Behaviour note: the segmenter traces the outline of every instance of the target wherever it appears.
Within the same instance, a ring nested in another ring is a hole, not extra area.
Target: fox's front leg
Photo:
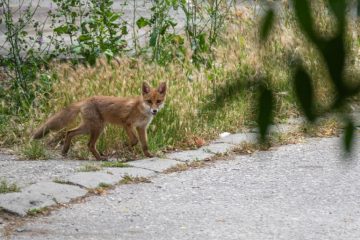
[[[147,128],[145,127],[137,127],[137,130],[139,138],[142,148],[143,152],[146,157],[153,157],[153,155],[148,151],[147,136]]]
[[[138,140],[134,131],[134,130],[133,126],[129,125],[126,125],[125,128],[125,130],[129,139],[129,145],[132,147],[134,147],[136,144],[137,146]]]

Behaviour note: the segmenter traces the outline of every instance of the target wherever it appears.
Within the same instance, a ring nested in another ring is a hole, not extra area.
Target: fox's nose
[[[157,109],[152,109],[152,114],[154,115],[159,111]]]

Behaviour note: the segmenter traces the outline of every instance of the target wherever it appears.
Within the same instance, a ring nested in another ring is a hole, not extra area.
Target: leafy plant
[[[94,66],[97,58],[104,54],[108,60],[109,60],[120,53],[126,46],[126,42],[123,38],[127,33],[126,22],[121,20],[121,13],[115,12],[112,8],[113,4],[113,0],[96,1],[98,0],[67,0],[63,1],[59,0],[54,0],[58,7],[62,11],[52,14],[53,19],[65,19],[65,22],[57,20],[62,23],[54,28],[54,32],[59,36],[68,36],[71,43],[70,49],[63,47],[58,47],[62,53],[68,51],[76,56],[82,56],[86,62]]]
[[[39,6],[39,2],[34,6],[30,5],[24,6],[24,2],[20,3],[17,9],[13,9],[13,5],[10,0],[0,0],[0,8],[3,14],[0,17],[0,24],[4,24],[5,30],[5,41],[0,48],[4,53],[0,57],[0,65],[5,73],[8,80],[5,84],[0,85],[0,98],[7,100],[7,106],[4,108],[0,108],[0,113],[7,114],[26,114],[34,99],[36,94],[36,85],[33,84],[41,67],[46,66],[48,62],[52,57],[48,48],[50,43],[45,43],[43,32],[43,25],[33,19],[33,17]],[[35,36],[30,36],[26,30],[31,27],[35,32]],[[15,12],[19,12],[19,17],[14,15]]]
[[[137,25],[140,29],[144,27],[149,26],[151,30],[149,41],[149,45],[152,50],[152,58],[157,62],[163,65],[176,58],[183,59],[185,54],[184,41],[183,37],[180,35],[175,33],[175,27],[177,24],[174,18],[170,17],[170,10],[172,9],[176,10],[178,6],[177,0],[155,0],[151,9],[152,14],[150,19],[142,17],[137,20]]]
[[[212,59],[211,52],[211,48],[218,40],[221,30],[224,25],[225,19],[228,14],[233,1],[221,0],[207,1],[189,0],[191,1],[180,0],[179,3],[185,15],[186,19],[185,31],[192,50],[192,60],[197,65],[202,64],[209,65]]]
[[[313,81],[311,77],[304,68],[299,60],[295,63],[294,80],[294,90],[299,102],[299,104],[308,120],[312,122],[318,117],[331,112],[335,112],[344,107],[347,99],[359,93],[360,89],[360,83],[350,84],[345,74],[347,54],[345,44],[346,46],[346,15],[347,1],[343,0],[326,0],[327,5],[333,14],[336,22],[336,30],[332,37],[323,37],[317,32],[314,26],[315,24],[312,16],[311,5],[308,0],[293,0],[295,15],[298,23],[302,31],[309,41],[313,44],[324,61],[326,67],[330,77],[331,82],[335,90],[334,102],[329,106],[319,106],[315,107],[315,103]],[[346,122],[344,141],[345,148],[348,152],[351,148],[352,140],[354,136],[354,125],[350,117],[343,117]],[[261,39],[265,40],[270,31],[271,26],[273,22],[272,10],[269,10],[264,19],[261,32]],[[264,118],[267,119],[259,123],[259,129],[266,128],[270,123],[270,118]],[[268,102],[264,108],[268,112],[273,110],[273,106]],[[264,139],[266,132],[261,131],[261,135]],[[260,100],[260,106],[265,104]]]

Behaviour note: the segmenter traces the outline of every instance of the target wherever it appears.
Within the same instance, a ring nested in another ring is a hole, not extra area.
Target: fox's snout
[[[152,115],[156,115],[158,111],[157,109],[151,109],[151,111]]]

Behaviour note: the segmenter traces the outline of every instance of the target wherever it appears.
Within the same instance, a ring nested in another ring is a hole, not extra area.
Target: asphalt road
[[[14,233],[12,239],[75,239],[79,240],[102,239],[216,239],[302,239],[360,239],[360,168],[358,160],[360,150],[357,145],[351,158],[344,160],[338,137],[326,139],[311,139],[302,144],[284,146],[274,150],[245,156],[238,156],[233,160],[221,161],[204,168],[177,173],[159,175],[149,183],[126,185],[118,187],[107,195],[91,197],[87,202],[79,204],[53,212],[50,216],[37,218],[21,227],[20,231]]]

